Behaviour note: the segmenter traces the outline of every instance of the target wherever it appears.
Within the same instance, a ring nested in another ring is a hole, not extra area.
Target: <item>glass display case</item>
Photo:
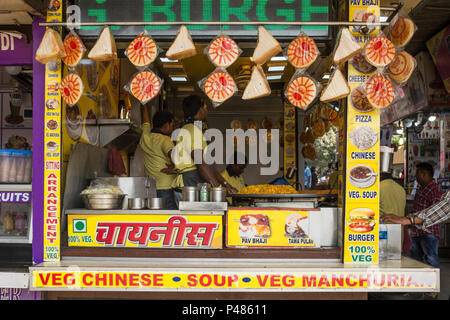
[[[31,223],[32,221],[31,184],[0,184],[0,243],[9,243],[14,244],[25,243],[30,244],[32,241]]]

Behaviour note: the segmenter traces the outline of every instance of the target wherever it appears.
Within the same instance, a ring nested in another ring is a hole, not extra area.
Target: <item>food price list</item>
[[[348,61],[348,72],[347,79],[351,92],[347,99],[346,164],[345,185],[346,183],[345,204],[345,228],[344,251],[344,263],[378,263],[379,186],[379,144],[380,122],[379,110],[373,107],[369,102],[366,96],[365,84],[371,75],[376,72],[376,68],[369,64],[361,52]],[[379,3],[349,1],[349,21],[375,21],[380,13]],[[356,41],[363,47],[369,39],[377,33],[379,28],[371,26],[351,26],[350,30]]]
[[[61,174],[60,170],[61,142],[61,96],[59,90],[59,84],[61,80],[61,68],[62,64],[61,59],[57,59],[46,64],[45,79],[45,103],[44,142],[44,229],[44,251],[43,253],[44,261],[58,261],[60,258],[60,228],[61,186],[60,178]],[[56,6],[51,4],[47,13],[47,22],[62,22],[62,8],[60,4]],[[61,29],[57,31],[61,34]]]

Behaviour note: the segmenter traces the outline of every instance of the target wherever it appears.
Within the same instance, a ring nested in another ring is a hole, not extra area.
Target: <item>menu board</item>
[[[368,108],[366,104],[361,103],[365,96],[362,86],[376,70],[370,68],[355,68],[352,63],[348,63],[348,82],[351,89],[351,93],[347,100],[346,153],[346,173],[345,216],[344,263],[378,263],[379,192],[379,153],[380,117],[379,110],[375,108]],[[380,16],[380,5],[361,5],[354,1],[349,2],[349,21],[356,21],[359,16]],[[351,32],[362,47],[374,35],[378,32],[379,27],[350,27]]]
[[[61,168],[60,164],[61,154],[61,96],[59,90],[59,84],[61,81],[61,69],[62,63],[61,58],[46,64],[45,79],[45,100],[44,143],[44,244],[44,261],[58,261],[60,258],[60,218],[61,196]],[[47,14],[47,22],[62,22],[62,5],[51,6]]]
[[[305,211],[290,209],[244,209],[235,209],[231,209],[227,212],[226,235],[226,247],[261,247],[265,248],[270,247],[316,247],[314,240],[309,237],[310,229],[309,213]]]
[[[111,214],[91,215],[76,214],[68,216],[68,245],[78,247],[131,247],[140,248],[215,249],[221,249],[223,237],[222,228],[222,215],[201,215],[197,214],[189,215],[156,214],[136,215],[119,215]]]

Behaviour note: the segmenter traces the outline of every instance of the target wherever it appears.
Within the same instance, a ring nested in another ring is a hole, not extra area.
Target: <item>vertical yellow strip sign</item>
[[[60,227],[61,185],[60,181],[61,155],[61,98],[59,91],[59,84],[61,80],[62,61],[59,59],[46,64],[45,81],[45,120],[43,125],[45,126],[44,147],[44,218],[44,236],[43,253],[44,261],[56,261],[60,260]],[[47,22],[62,22],[62,5],[56,6],[52,4],[47,13]],[[59,30],[60,35],[62,30]]]
[[[348,82],[352,92],[347,101],[347,117],[346,138],[347,142],[346,159],[346,179],[344,245],[344,263],[378,263],[379,201],[379,152],[380,118],[379,110],[363,111],[357,108],[357,101],[363,85],[376,70],[372,70],[368,73],[364,73],[354,68],[352,64],[348,62]],[[361,1],[349,0],[349,21],[361,21],[361,16],[380,16],[380,6],[378,1],[370,1],[370,5],[361,5]],[[367,41],[379,31],[379,27],[367,26],[351,26],[350,31],[363,47]],[[355,138],[362,134],[371,134],[377,136],[376,142],[369,147],[360,145]],[[377,175],[366,177],[367,173],[374,173]],[[359,101],[365,97],[361,96]]]
[[[296,153],[291,151],[296,149],[296,112],[295,107],[287,103],[284,103],[284,119],[283,123],[284,127],[284,133],[283,137],[284,141],[284,176],[288,182],[296,188],[297,177],[297,173],[295,173],[292,178],[288,178],[288,172],[290,168],[296,168],[297,164]]]

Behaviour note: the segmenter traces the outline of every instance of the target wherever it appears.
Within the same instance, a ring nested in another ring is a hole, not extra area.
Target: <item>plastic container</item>
[[[24,151],[25,157],[25,171],[23,183],[31,183],[32,181],[32,152],[30,151]]]
[[[0,183],[31,183],[32,177],[32,151],[20,150],[0,149]]]
[[[226,189],[221,187],[217,187],[215,188],[211,188],[210,197],[211,201],[214,202],[224,202],[226,197]]]
[[[379,262],[388,260],[387,259],[388,253],[388,233],[387,226],[384,224],[380,224],[379,229],[379,243],[378,248],[379,246]]]
[[[0,183],[8,183],[9,181],[9,173],[11,157],[11,150],[5,149],[0,149]]]
[[[25,233],[25,215],[22,213],[17,213],[15,217],[14,223],[14,227],[16,231],[20,232],[21,234]]]
[[[184,186],[183,189],[183,201],[191,202],[195,202],[198,199],[197,188],[192,186]]]
[[[13,157],[15,161],[16,176],[15,177],[11,175],[10,176],[10,181],[11,183],[11,179],[15,180],[14,182],[18,183],[22,183],[24,182],[25,168],[26,157],[24,153],[20,151],[13,151]]]
[[[210,185],[207,183],[202,183],[197,185],[198,193],[198,200],[201,202],[209,202],[210,200]]]

